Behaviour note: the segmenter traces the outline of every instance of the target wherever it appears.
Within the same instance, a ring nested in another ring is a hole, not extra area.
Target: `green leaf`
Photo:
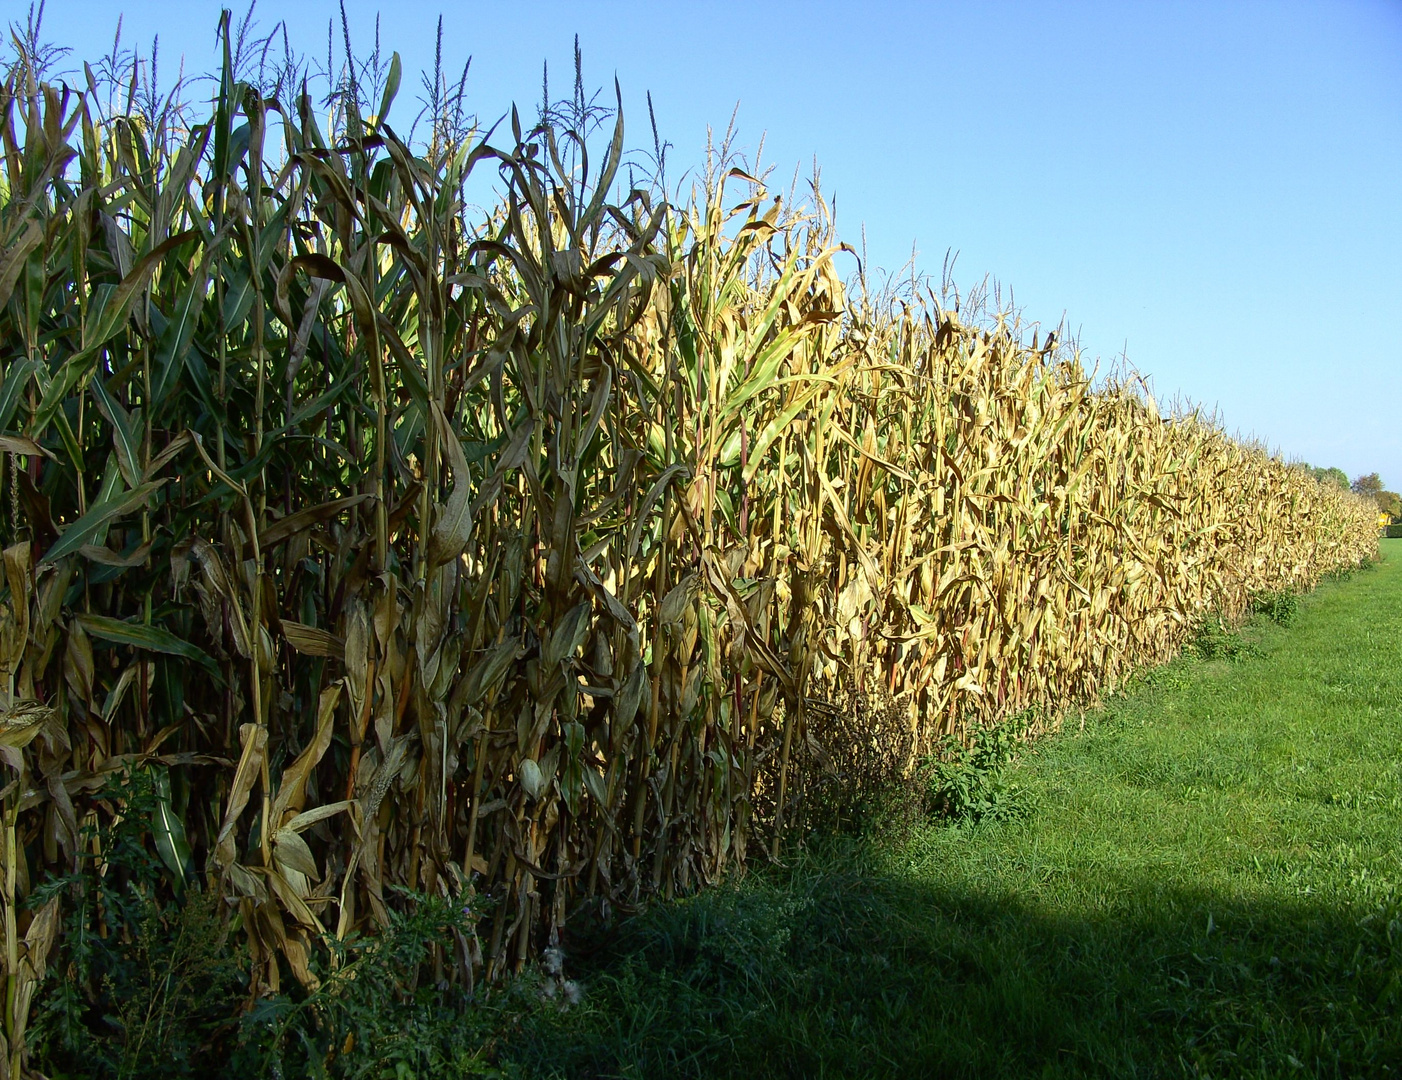
[[[584,776],[585,768],[582,759],[585,732],[583,724],[573,721],[562,725],[565,738],[565,751],[560,786],[561,795],[571,813],[577,813],[585,781]]]
[[[94,400],[103,416],[113,426],[113,443],[123,478],[129,487],[134,488],[139,484],[144,471],[140,463],[140,409],[130,414],[112,397],[100,376],[94,376],[90,385]]]
[[[202,650],[184,639],[158,627],[89,614],[81,614],[74,618],[90,636],[120,644],[124,644],[147,651],[182,657],[200,664],[209,674],[218,679],[220,670],[214,660]]]
[[[775,440],[787,431],[799,413],[803,411],[825,386],[819,381],[798,395],[793,402],[761,431],[749,449],[748,463],[742,473],[746,483],[752,482],[763,463],[764,455]]]
[[[402,64],[398,52],[393,52],[392,58],[378,114],[376,119],[378,124],[383,124],[388,114],[399,88],[402,74]]]
[[[149,281],[160,260],[167,252],[200,235],[199,230],[191,229],[172,236],[145,254],[117,287],[99,287],[82,329],[82,348],[64,360],[45,391],[35,415],[34,430],[36,437],[41,436],[56,411],[60,409],[71,390],[85,381],[95,368],[100,349],[125,326],[133,304]]]
[[[24,268],[26,260],[31,250],[39,245],[44,237],[44,230],[37,221],[29,220],[17,238],[0,253],[0,308],[7,303],[20,273]]]
[[[52,460],[57,460],[54,454],[25,436],[19,435],[0,435],[0,451],[24,455],[46,457]]]
[[[91,541],[105,526],[118,517],[145,504],[148,497],[166,483],[166,478],[140,485],[134,489],[113,493],[90,508],[88,512],[67,527],[59,538],[48,550],[40,561],[41,565],[55,562],[67,555],[76,552],[85,544]]]
[[[592,605],[587,599],[573,607],[546,636],[541,648],[541,667],[550,672],[575,653],[583,642],[589,630]]]
[[[151,769],[156,795],[151,822],[151,830],[159,856],[175,878],[177,890],[182,889],[185,883],[188,869],[193,866],[193,856],[182,822],[171,805],[171,794],[168,770],[163,766],[156,766]]]
[[[471,536],[473,523],[471,508],[471,474],[461,445],[441,409],[436,402],[431,406],[434,419],[439,429],[446,455],[450,464],[454,486],[446,505],[437,508],[436,521],[430,539],[429,566],[434,568],[457,557],[465,548]]]
[[[515,637],[507,637],[491,649],[464,677],[465,682],[463,698],[465,704],[472,705],[484,698],[496,685],[516,659],[520,643]]]
[[[40,368],[40,361],[28,358],[21,358],[10,363],[5,370],[3,382],[0,382],[0,430],[7,429],[10,425],[25,390],[33,373]]]
[[[271,524],[259,534],[260,544],[264,551],[301,532],[373,499],[373,495],[361,494],[333,500],[297,511]]]
[[[738,532],[738,527],[734,503],[729,492],[724,487],[718,487],[715,492],[715,504],[725,521],[733,531]]]
[[[238,328],[247,319],[255,298],[254,282],[246,270],[240,267],[235,270],[233,280],[225,294],[223,309],[224,327],[226,333]]]
[[[174,312],[161,337],[155,359],[156,383],[153,389],[153,402],[158,405],[163,401],[178,377],[185,356],[188,351],[197,325],[208,288],[208,270],[202,262],[177,301]]]
[[[84,458],[82,449],[78,442],[76,434],[73,430],[66,411],[60,410],[55,414],[54,425],[57,429],[62,443],[76,469],[81,471]]]

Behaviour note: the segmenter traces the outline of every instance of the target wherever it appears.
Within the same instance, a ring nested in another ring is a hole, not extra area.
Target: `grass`
[[[1305,597],[1288,628],[1258,616],[1242,633],[1251,646],[1232,660],[1179,659],[1024,755],[1009,772],[1031,813],[968,825],[921,824],[900,839],[873,844],[838,838],[816,843],[784,869],[648,911],[603,936],[579,934],[566,968],[585,985],[583,1005],[527,1023],[504,1052],[532,1076],[880,1077],[884,1076],[1364,1077],[1402,1074],[1402,714],[1402,541],[1388,540],[1381,565]]]

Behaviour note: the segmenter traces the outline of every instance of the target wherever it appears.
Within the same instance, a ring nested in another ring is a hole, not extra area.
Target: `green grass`
[[[502,1051],[529,1075],[583,1077],[1397,1076],[1402,1068],[1402,541],[1384,541],[1384,563],[1305,598],[1288,628],[1259,617],[1243,633],[1250,645],[1233,660],[1180,659],[1024,755],[1007,778],[1027,802],[1026,817],[962,826],[923,824],[896,840],[833,839],[813,844],[788,867],[647,912],[600,936],[581,935],[566,969],[586,987],[581,1006],[528,1020]]]

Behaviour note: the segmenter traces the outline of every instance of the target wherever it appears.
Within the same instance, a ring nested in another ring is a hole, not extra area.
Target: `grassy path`
[[[751,1077],[1082,1076],[1402,1076],[1402,541],[1391,541],[1381,566],[1308,596],[1288,629],[1262,622],[1246,628],[1251,654],[1235,661],[1180,660],[1030,754],[1011,770],[1030,814],[1021,820],[963,827],[923,826],[897,843],[829,842],[786,871],[658,909],[625,927],[605,963],[571,962],[587,987],[584,1004],[556,1019],[532,1021],[509,1052],[530,1075]]]

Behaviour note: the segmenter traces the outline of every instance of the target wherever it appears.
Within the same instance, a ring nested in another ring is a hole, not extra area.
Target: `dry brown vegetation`
[[[162,777],[155,844],[175,881],[203,881],[227,898],[252,956],[254,991],[318,977],[325,938],[379,925],[393,886],[486,901],[477,931],[437,963],[447,979],[494,978],[527,960],[586,896],[617,906],[700,886],[782,847],[862,784],[906,770],[938,735],[1036,708],[1047,718],[1174,654],[1206,613],[1240,614],[1256,591],[1298,590],[1376,555],[1375,510],[1190,414],[1165,416],[1132,378],[1094,384],[1072,351],[922,290],[875,296],[838,276],[839,245],[819,194],[797,208],[718,157],[688,201],[619,186],[623,121],[601,152],[560,121],[479,142],[440,122],[425,146],[411,146],[346,94],[327,129],[308,99],[272,100],[226,74],[207,117],[100,112],[94,96],[40,83],[20,64],[0,92],[0,404],[6,584],[0,619],[4,701],[7,1035],[17,1062],[29,1000],[57,936],[59,897],[36,913],[24,901],[44,876],[75,868],[94,824],[121,810],[97,797],[110,776],[143,763]],[[461,194],[470,169],[498,171],[505,200],[485,221],[470,220]]]

